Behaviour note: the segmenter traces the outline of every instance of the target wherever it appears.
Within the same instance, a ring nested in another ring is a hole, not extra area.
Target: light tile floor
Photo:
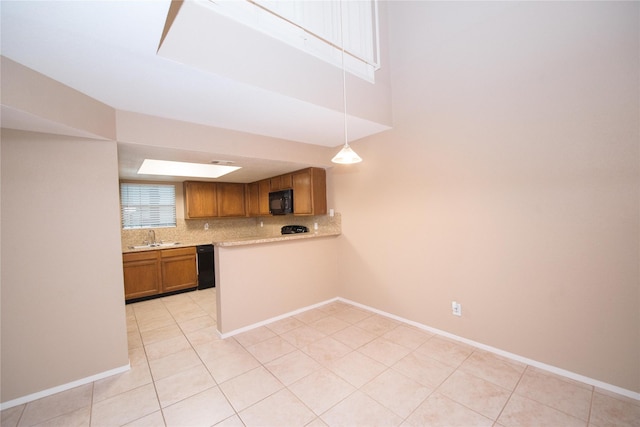
[[[334,302],[224,340],[217,338],[215,315],[216,309],[215,288],[133,304],[126,306],[131,366],[130,371],[29,403],[2,411],[2,426],[261,426],[532,426],[640,426],[640,402],[617,395],[464,345],[341,302]]]

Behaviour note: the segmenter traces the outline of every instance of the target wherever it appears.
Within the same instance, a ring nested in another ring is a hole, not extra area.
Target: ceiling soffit
[[[344,140],[343,123],[344,119],[342,70],[264,33],[237,22],[213,10],[209,0],[181,2],[172,7],[157,55],[184,65],[216,75],[234,85],[235,102],[246,107],[243,117],[251,117],[242,129],[239,123],[228,128],[331,147],[336,147]],[[347,95],[359,99],[347,110],[350,140],[356,140],[389,129],[391,120],[387,85],[370,83],[348,74]],[[257,127],[269,128],[268,132],[260,132]]]

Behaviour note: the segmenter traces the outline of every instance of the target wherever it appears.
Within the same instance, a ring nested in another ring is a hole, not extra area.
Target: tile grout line
[[[188,396],[167,406],[168,408],[194,396],[215,387],[218,389],[229,405],[233,410],[235,415],[240,419],[240,417],[234,406],[233,406],[224,392],[220,387],[220,383],[216,379],[209,369],[204,361],[192,343],[187,336],[184,330],[164,301],[164,298],[161,298],[164,307],[172,318],[182,334],[189,344],[189,346],[194,352],[213,381],[215,385],[192,396]],[[167,423],[162,405],[158,395],[158,400],[165,427]],[[190,294],[189,299],[197,305],[207,316],[211,315],[194,300]],[[147,360],[155,389],[155,381],[150,366],[150,362],[147,356]],[[230,416],[218,422],[221,422],[234,416],[233,415]],[[156,389],[156,395],[157,393],[157,387]]]
[[[502,408],[495,420],[493,424],[496,424],[504,412],[504,411],[511,400],[521,382],[524,377],[526,372],[529,367],[529,365],[525,365],[525,368],[520,375],[519,379],[518,380],[511,391],[508,398]]]
[[[591,389],[591,395],[590,399],[589,408],[587,419],[587,426],[590,426],[591,424],[591,419],[593,407],[593,404],[595,396],[595,387],[592,386]]]
[[[92,425],[93,411],[94,396],[95,386],[95,380],[91,385],[91,398],[90,402],[89,419],[89,426],[91,426]]]
[[[469,359],[476,350],[472,350],[470,354],[435,388],[434,393],[438,391],[443,384],[458,371],[465,361]],[[468,406],[467,405],[452,399],[440,392],[441,395],[455,403],[462,406],[471,411],[487,419],[491,419],[491,418]],[[473,377],[490,383],[497,386],[491,382],[478,377],[470,373],[467,373]],[[492,420],[492,424],[496,424],[498,416],[495,420]],[[462,373],[467,374],[465,371],[461,371]]]
[[[166,422],[163,411],[155,381],[148,356],[146,346],[142,338],[142,333],[139,328],[138,317],[134,309],[133,311],[136,322],[136,327],[139,334],[142,345],[142,349],[144,353],[147,366],[151,380],[152,385],[153,383],[154,390],[158,404],[159,410],[163,420],[164,425],[166,426]],[[130,422],[136,421],[151,414],[147,414],[137,419]]]
[[[220,392],[231,409],[233,410],[234,414],[222,420],[218,421],[217,425],[222,422],[235,416],[244,424],[241,417],[239,412],[232,403],[224,391],[220,386],[221,385],[209,369],[204,361],[196,349],[193,344],[186,335],[186,333],[179,324],[176,320],[176,323],[180,329],[185,338],[189,343],[190,346],[196,354],[198,358],[207,371],[214,382],[216,387]],[[259,363],[261,362],[254,357],[251,353],[246,350],[246,347],[240,343],[233,337],[226,338],[233,340],[239,345]],[[211,317],[211,314],[209,313],[189,295],[190,299],[196,303],[206,314],[206,315]],[[223,382],[229,381],[243,374],[239,374],[231,378],[230,378]],[[182,401],[194,396],[190,396],[180,400]],[[171,311],[167,309],[173,318],[175,319]],[[259,402],[256,402],[248,407],[251,407]],[[263,399],[259,400],[261,401],[265,399],[270,396],[268,396]],[[175,402],[175,403],[169,406],[179,403]],[[201,393],[205,391],[201,391]],[[165,424],[166,426],[166,419]]]
[[[282,384],[284,388],[266,397],[242,410],[245,410],[251,407],[273,395],[285,389],[295,397],[298,402],[299,402],[306,408],[314,415],[314,419],[309,422],[315,421],[316,419],[321,421],[325,423],[321,416],[327,413],[335,407],[353,395],[358,391],[360,391],[360,388],[355,386],[347,381],[347,380],[334,373],[329,367],[319,361],[314,359],[313,357],[294,345],[295,350],[291,351],[299,351],[314,360],[319,364],[320,368],[317,369],[309,373],[303,377],[296,380],[293,384],[306,378],[314,374],[321,369],[325,369],[327,370],[353,387],[354,387],[354,390],[342,399],[336,402],[320,414],[318,414],[310,407],[303,401],[298,397],[298,395],[291,390],[288,385],[286,385],[279,380],[262,362],[258,361],[269,374],[273,376],[278,381]],[[285,333],[299,328],[303,326],[310,327],[317,330],[311,324],[328,317],[333,316],[333,314],[322,311],[325,315],[311,323],[306,322],[298,319],[302,324],[285,332]],[[262,340],[247,346],[241,344],[244,349],[248,351],[248,347],[255,345],[265,341],[272,338],[268,338],[263,340]],[[274,331],[266,325],[264,326],[276,335],[275,336],[279,337],[284,340],[281,334]],[[333,334],[324,334],[324,338],[328,337],[332,337]],[[354,349],[350,348],[350,354],[357,351]],[[242,420],[238,414],[239,418]]]
[[[16,426],[20,426],[20,422],[22,419],[26,410],[28,403],[25,403],[23,406],[21,412],[20,410],[20,415],[18,418],[18,422],[17,420]]]
[[[330,407],[325,410],[322,414],[316,416],[321,420],[324,421],[321,417],[330,411],[341,403],[348,399],[352,396],[358,392],[359,392],[368,397],[372,399],[382,407],[388,410],[390,413],[395,415],[399,417],[403,422],[407,419],[396,413],[391,409],[389,408],[377,399],[363,391],[362,388],[367,384],[373,381],[377,378],[384,374],[386,372],[390,370],[392,370],[392,366],[389,366],[385,364],[382,364],[385,366],[385,370],[374,377],[361,386],[357,386],[349,382],[347,379],[343,378],[338,374],[334,372],[327,366],[323,364],[321,364],[321,366],[348,383],[349,384],[354,387],[354,390],[349,394],[342,399],[335,403]],[[370,357],[365,354],[364,354],[359,351],[358,350],[366,345],[367,344],[363,344],[356,348],[355,349],[350,347],[350,352],[346,355],[342,357],[344,357],[348,356],[350,354],[357,353],[362,355],[366,357]],[[385,331],[387,332],[379,333],[374,333],[372,334],[377,336],[370,341],[369,342],[375,341],[377,339],[387,339],[383,336],[390,331]],[[410,350],[409,353],[402,358],[406,357],[410,354],[415,351],[415,349],[411,349],[398,344],[402,347],[407,348],[407,350]],[[336,339],[332,337],[337,333],[341,331],[340,330],[339,330],[325,336]],[[330,313],[326,315],[328,316],[322,317],[324,318],[332,316],[336,313]],[[423,401],[427,399],[435,390],[435,389],[423,400]],[[430,336],[425,342],[429,341],[434,336]],[[346,327],[352,326],[357,327],[355,324],[350,324]],[[315,372],[318,372],[316,371],[313,372],[308,374],[305,378],[311,375]],[[306,325],[313,328],[312,324],[307,323]],[[396,325],[390,330],[392,330],[401,325]],[[360,328],[363,331],[368,332],[361,328]],[[292,392],[295,395],[291,390],[288,391]],[[315,414],[313,410],[311,411]],[[468,358],[470,355],[466,357]],[[442,381],[446,381],[446,379]],[[288,389],[288,385],[286,388]],[[308,407],[306,404],[304,405]],[[307,356],[311,357],[310,355]],[[298,400],[300,400],[299,397]],[[367,316],[370,317],[372,316]],[[374,360],[376,359],[371,359]],[[377,362],[380,363],[382,362]]]

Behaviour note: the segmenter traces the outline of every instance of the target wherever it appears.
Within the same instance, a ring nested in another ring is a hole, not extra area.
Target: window
[[[131,229],[161,227],[176,227],[175,193],[175,185],[121,183],[121,213],[123,229]]]
[[[344,1],[340,2],[298,0],[294,1],[268,0],[226,1],[209,0],[206,4],[217,12],[267,34],[336,66],[342,68],[342,44],[345,50],[344,64],[345,70],[370,82],[374,83],[375,73],[380,67],[380,56],[377,0]]]

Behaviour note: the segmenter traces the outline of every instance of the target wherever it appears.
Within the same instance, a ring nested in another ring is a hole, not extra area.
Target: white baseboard
[[[276,321],[310,310],[327,304],[338,300],[340,298],[337,297],[318,303],[295,310],[284,314],[273,317],[263,321],[240,328],[231,331],[226,333],[222,333],[218,331],[219,336],[223,339],[263,326],[267,325]]]
[[[277,321],[319,307],[335,301],[340,301],[375,313],[441,336],[449,338],[486,351],[562,376],[588,384],[636,400],[640,400],[640,393],[629,390],[591,378],[515,354],[468,339],[397,316],[342,297],[336,297],[331,299],[295,310],[224,334],[218,331],[219,336],[224,339]],[[130,364],[123,366],[88,377],[8,401],[0,403],[0,410],[7,409],[83,385],[130,370]]]
[[[463,343],[498,355],[513,360],[568,378],[578,381],[624,396],[640,401],[640,393],[629,390],[588,377],[547,364],[515,354],[468,339],[434,328],[376,309],[338,296],[337,300],[344,302],[381,315],[416,327],[423,330],[455,340]]]
[[[528,358],[493,347],[471,340],[413,321],[368,306],[342,297],[337,297],[299,309],[244,327],[223,334],[217,331],[221,338],[227,338],[274,322],[321,306],[336,301],[340,301],[375,313],[401,322],[435,334],[449,338],[463,343],[498,355],[513,360],[574,380],[578,381],[636,400],[640,400],[640,393],[629,390],[591,378]]]
[[[130,362],[129,364],[106,371],[87,377],[38,392],[5,402],[0,403],[0,410],[4,410],[16,406],[33,401],[64,391],[83,385],[114,375],[130,370]]]

